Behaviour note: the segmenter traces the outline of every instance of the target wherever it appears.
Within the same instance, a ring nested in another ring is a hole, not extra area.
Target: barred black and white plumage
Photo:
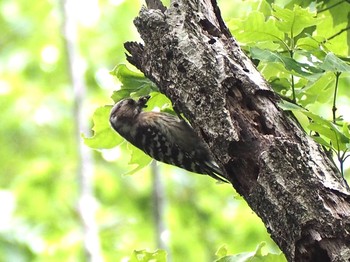
[[[192,128],[183,120],[170,114],[162,112],[143,112],[142,109],[146,107],[149,96],[145,96],[136,101],[130,98],[122,100],[114,105],[110,115],[110,123],[114,130],[132,144],[142,150],[156,160],[183,168],[187,170],[201,174],[206,174],[222,182],[227,182],[218,166],[211,157],[208,149],[198,137]]]

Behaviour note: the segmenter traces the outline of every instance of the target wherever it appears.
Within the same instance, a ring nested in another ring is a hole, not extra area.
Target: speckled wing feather
[[[210,158],[210,154],[207,148],[198,137],[193,130],[187,123],[173,115],[155,112],[142,112],[139,116],[139,126],[137,129],[140,134],[137,134],[136,145],[142,149],[148,154],[155,159],[163,162],[181,167],[190,171],[209,175],[221,181],[228,182],[224,179],[221,171],[214,161]]]

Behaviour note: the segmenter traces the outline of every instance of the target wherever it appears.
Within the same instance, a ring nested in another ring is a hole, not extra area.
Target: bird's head
[[[110,121],[112,125],[116,125],[119,121],[126,122],[131,121],[138,117],[138,116],[142,111],[142,109],[147,107],[146,103],[149,99],[151,97],[147,95],[147,96],[140,97],[138,101],[133,100],[135,99],[130,98],[124,99],[115,104],[112,109],[110,115]]]

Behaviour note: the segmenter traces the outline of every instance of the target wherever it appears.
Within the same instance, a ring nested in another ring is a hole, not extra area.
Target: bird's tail
[[[224,183],[229,183],[229,182],[225,177],[223,174],[222,170],[219,167],[214,161],[207,161],[206,163],[205,161],[206,167],[206,173],[210,176]]]

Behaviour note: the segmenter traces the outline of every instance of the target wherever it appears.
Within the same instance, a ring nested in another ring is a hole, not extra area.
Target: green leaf
[[[347,129],[347,125],[343,125],[342,130],[330,120],[327,120],[295,104],[291,103],[287,101],[282,101],[278,106],[284,110],[287,110],[295,112],[300,112],[312,120],[306,128],[319,134],[313,137],[315,141],[323,145],[329,147],[333,147],[337,151],[341,150],[345,150],[347,144],[350,143],[349,131]],[[331,140],[328,143],[324,138]]]
[[[282,253],[278,254],[269,253],[265,255],[263,255],[262,249],[266,244],[265,242],[261,242],[257,247],[255,251],[253,252],[246,252],[233,255],[227,255],[220,258],[215,261],[218,262],[267,262],[286,262],[286,259]]]
[[[167,255],[165,251],[163,250],[158,250],[154,252],[149,252],[145,250],[135,250],[132,255],[128,261],[129,262],[166,262],[166,257]]]
[[[314,121],[308,126],[309,129],[313,131],[318,133],[318,134],[327,138],[331,140],[332,144],[332,145],[337,151],[341,150],[345,150],[346,146],[346,144],[350,142],[350,138],[349,138],[340,131],[338,127],[332,121],[328,120],[325,119],[320,116],[319,116],[307,111],[302,112]]]
[[[306,111],[305,109],[296,104],[289,102],[285,100],[282,100],[279,104],[278,102],[278,106],[282,109],[286,111]]]
[[[231,20],[228,24],[229,27],[234,36],[241,42],[246,43],[254,43],[266,41],[276,41],[282,44],[282,39],[284,38],[284,34],[277,28],[275,24],[275,20],[272,18],[265,20],[265,16],[261,12],[253,11],[248,16],[245,20],[241,20],[235,19]]]
[[[129,98],[131,93],[130,90],[126,89],[119,89],[121,90],[113,91],[113,93],[111,97],[113,101],[117,103],[119,101],[125,98]]]
[[[326,56],[324,61],[323,62],[319,67],[327,71],[336,72],[350,72],[350,66],[345,62],[336,56],[332,53],[328,53]]]
[[[250,2],[250,3],[252,10],[256,10],[259,11],[265,15],[266,17],[271,15],[272,11],[271,5],[265,0],[261,0],[259,1],[254,1]]]
[[[154,108],[158,108],[163,111],[165,109],[172,108],[172,104],[169,98],[168,98],[163,94],[159,92],[153,92],[151,93],[150,94],[151,98],[148,100],[147,105],[147,110],[153,110]]]
[[[325,141],[322,137],[318,136],[312,136],[313,139],[318,143],[328,148],[332,148],[332,146],[329,142]]]
[[[334,5],[335,1],[323,1],[322,8],[324,12],[318,14],[319,19],[320,17],[320,22],[317,26],[317,35],[322,36],[327,40],[324,44],[325,47],[324,50],[328,50],[336,54],[341,56],[348,57],[350,52],[349,43],[349,33],[347,32],[339,33],[343,30],[349,26],[349,20],[348,16],[349,12],[349,4],[345,0],[342,4]],[[341,1],[337,2],[341,4]],[[337,37],[331,37],[336,36]]]
[[[216,252],[215,255],[220,258],[221,257],[223,257],[227,255],[228,251],[226,245],[222,245]]]
[[[124,174],[125,175],[130,175],[134,174],[138,171],[142,169],[150,164],[152,160],[153,159],[144,152],[138,148],[129,143],[128,144],[128,149],[131,153],[131,158],[128,164],[131,165],[135,165],[137,166],[133,169]]]
[[[307,35],[306,37],[302,37],[297,40],[296,45],[297,48],[301,48],[302,50],[306,50],[313,51],[313,54],[315,54],[315,51],[319,52],[324,55],[324,52],[320,47],[325,40],[325,38],[321,36],[313,36]],[[317,57],[321,58],[318,56],[317,56]]]
[[[297,95],[304,98],[299,101],[301,105],[306,107],[311,105],[315,103],[317,100],[317,102],[325,104],[331,101],[333,96],[333,88],[331,87],[334,87],[335,79],[334,73],[329,72],[325,72],[327,73],[322,74],[320,78],[317,81],[313,82],[310,81],[307,85],[302,88],[298,90],[296,90]]]
[[[121,88],[113,93],[112,98],[115,102],[117,102],[124,98],[129,97],[137,97],[141,96],[146,95],[153,91],[159,91],[156,85],[141,73],[133,71],[127,68],[126,64],[120,64],[113,69],[110,73],[118,78],[122,84]]]
[[[285,80],[289,83],[286,83],[285,89],[289,89],[291,85],[290,80],[290,73],[284,66],[284,65],[279,62],[269,62],[267,63],[263,62],[265,63],[260,63],[258,69],[269,82],[276,81],[276,79],[280,79],[285,83]],[[286,79],[284,80],[282,80],[282,79]]]
[[[94,124],[93,129],[94,133],[93,137],[88,138],[83,136],[85,144],[92,148],[97,149],[107,149],[112,148],[122,143],[122,142],[126,140],[122,137],[110,127],[109,120],[109,115],[111,108],[111,106],[98,107],[93,116],[93,120]],[[132,145],[133,144],[128,143],[127,147],[131,154],[131,158],[128,164],[131,165],[136,165],[136,167],[130,171],[125,174],[126,175],[134,174],[135,173],[146,166],[149,165],[152,160],[152,158],[147,155],[141,150]]]
[[[282,8],[275,4],[272,5],[274,11],[273,15],[277,18],[276,25],[281,31],[287,33],[291,39],[299,35],[304,29],[319,23],[318,19],[316,17],[316,12],[310,12],[309,9],[304,9],[299,6],[295,5],[293,10]]]
[[[275,92],[279,93],[279,94],[283,95],[290,89],[291,85],[290,81],[288,79],[284,78],[283,78],[274,77],[269,79],[270,84]]]
[[[274,52],[269,50],[264,50],[256,47],[252,47],[250,50],[252,58],[257,59],[259,60],[267,63],[276,62],[283,64],[284,67],[292,73],[296,73],[301,76],[306,77],[310,77],[314,75],[316,73],[322,73],[323,71],[314,67],[313,67],[308,64],[298,62],[295,60],[289,57],[283,55],[278,52]]]
[[[91,137],[85,137],[83,134],[84,143],[88,146],[92,148],[99,149],[105,149],[112,148],[121,143],[124,139],[120,136],[110,127],[109,118],[110,111],[112,107],[110,106],[104,106],[96,109],[93,115],[93,122],[94,124],[92,130],[94,131],[94,135]]]
[[[110,73],[110,74],[116,76],[124,86],[123,89],[137,89],[141,86],[147,84],[149,84],[149,80],[147,80],[142,73],[133,71],[127,68],[128,67],[124,64],[118,64]]]
[[[345,136],[350,139],[350,129],[349,131],[350,124],[346,122],[344,122],[342,127],[342,131]]]
[[[310,123],[308,127],[311,130],[318,133],[318,134],[323,136],[329,139],[333,142],[333,145],[335,145],[337,144],[337,140],[336,133],[331,129],[325,126],[318,122],[314,122],[316,123]]]

